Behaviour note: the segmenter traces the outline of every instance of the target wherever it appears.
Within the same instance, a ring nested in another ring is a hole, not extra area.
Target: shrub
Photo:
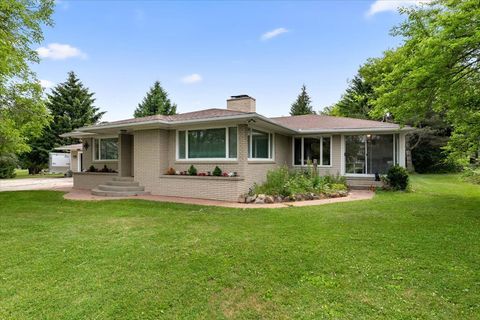
[[[0,179],[4,179],[13,178],[16,176],[15,169],[17,168],[17,164],[18,164],[16,156],[12,154],[5,154],[7,155],[0,156]]]
[[[213,176],[222,176],[222,170],[217,166],[216,166],[212,173]]]
[[[288,168],[284,166],[277,169],[268,171],[266,181],[261,185],[254,185],[253,189],[254,193],[259,194],[278,195],[287,196],[291,194],[291,190],[289,188],[288,183],[290,176]]]
[[[87,170],[86,172],[97,172],[98,171],[92,164]]]
[[[395,190],[404,190],[408,187],[409,179],[408,173],[406,169],[397,165],[390,167],[385,178],[388,185],[390,187]]]
[[[462,179],[469,182],[477,184],[480,184],[480,168],[465,168],[462,174]]]
[[[255,184],[251,189],[250,194],[265,194],[275,196],[279,195],[285,197],[296,195],[311,193],[320,194],[328,194],[334,191],[345,191],[347,188],[344,178],[339,176],[319,176],[308,171],[289,171],[288,167],[284,166],[267,172],[266,181],[260,185]]]
[[[194,166],[193,164],[189,167],[188,172],[188,174],[192,176],[196,176],[197,174],[197,170]]]
[[[175,175],[176,173],[175,169],[171,167],[167,170],[166,174],[169,175]]]

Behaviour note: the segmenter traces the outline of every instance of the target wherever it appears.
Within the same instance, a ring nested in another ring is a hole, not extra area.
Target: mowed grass
[[[58,173],[47,173],[43,174],[29,175],[28,170],[26,169],[16,169],[15,171],[16,177],[15,175],[14,179],[20,179],[39,178],[60,178],[64,177],[64,174]]]
[[[462,182],[454,175],[413,176],[413,191],[409,193],[380,192],[373,200],[298,208],[243,210],[159,203],[137,200],[121,200],[97,202],[79,202],[63,200],[62,193],[45,191],[0,193],[0,319],[155,319],[159,318],[242,319],[480,319],[480,187]]]

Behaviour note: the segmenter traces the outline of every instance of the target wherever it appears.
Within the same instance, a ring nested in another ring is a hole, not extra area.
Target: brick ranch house
[[[412,129],[392,123],[319,115],[309,115],[268,118],[256,113],[256,100],[244,94],[227,99],[227,109],[210,109],[168,116],[160,115],[103,123],[81,128],[64,136],[79,138],[83,145],[81,164],[74,174],[74,188],[92,189],[92,193],[99,195],[113,195],[138,194],[144,191],[156,195],[173,196],[235,201],[255,183],[263,182],[268,171],[283,165],[293,168],[301,168],[314,161],[318,164],[319,175],[337,174],[346,176],[349,184],[365,182],[373,185],[375,174],[385,173],[394,163],[405,167],[405,134]],[[199,172],[212,172],[217,165],[224,172],[237,174],[227,177],[175,175],[166,175],[169,167],[178,172],[186,171],[193,164]],[[106,166],[117,173],[85,172],[91,165],[100,170]]]

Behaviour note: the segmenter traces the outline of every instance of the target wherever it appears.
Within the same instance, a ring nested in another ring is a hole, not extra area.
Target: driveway
[[[0,180],[0,192],[5,191],[32,190],[67,190],[73,187],[73,178],[32,178],[30,179],[14,179]]]

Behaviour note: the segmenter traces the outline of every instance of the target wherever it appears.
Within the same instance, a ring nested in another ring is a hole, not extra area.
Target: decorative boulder
[[[264,203],[274,203],[274,197],[270,196],[266,196],[264,201],[266,202]]]
[[[250,195],[252,196],[247,196],[246,199],[246,201],[244,202],[249,203],[253,203],[256,199],[256,195]]]
[[[257,197],[255,201],[255,204],[264,204],[265,202],[265,198],[263,198]]]
[[[283,200],[283,197],[278,195],[279,196],[275,196],[274,198],[274,202],[279,203],[283,202],[284,198]]]
[[[304,199],[303,195],[299,194],[297,194],[296,196],[295,194],[295,199],[296,201],[300,201],[304,200]]]

